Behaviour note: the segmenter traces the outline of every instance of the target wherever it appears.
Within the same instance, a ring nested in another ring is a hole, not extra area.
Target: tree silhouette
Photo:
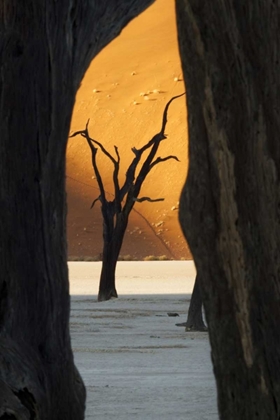
[[[187,321],[182,323],[177,323],[176,326],[185,327],[185,331],[207,331],[207,328],[204,322],[203,317],[203,305],[200,287],[200,283],[201,281],[197,273],[195,280],[190,302],[189,308],[187,316]]]
[[[120,157],[118,147],[114,145],[115,153],[115,157],[99,142],[90,137],[88,129],[89,120],[84,130],[75,132],[71,137],[79,135],[85,138],[90,148],[92,157],[92,165],[100,191],[100,195],[92,202],[91,209],[97,201],[101,201],[101,210],[103,218],[103,249],[102,266],[98,297],[98,301],[104,301],[117,296],[115,281],[115,271],[118,258],[121,248],[128,223],[129,215],[136,202],[142,202],[146,201],[151,202],[163,201],[163,198],[138,197],[140,193],[142,185],[150,171],[158,164],[172,159],[178,161],[177,157],[173,155],[163,157],[156,157],[157,152],[160,144],[166,137],[164,133],[167,122],[167,115],[169,107],[173,100],[184,95],[184,93],[171,98],[166,105],[163,114],[161,130],[149,141],[139,149],[133,147],[132,150],[134,157],[126,172],[124,184],[120,187],[119,179]],[[107,199],[100,171],[96,160],[98,147],[113,164],[114,199],[111,201]],[[141,160],[144,152],[148,151],[147,156],[141,165]],[[139,168],[138,175],[135,174]]]

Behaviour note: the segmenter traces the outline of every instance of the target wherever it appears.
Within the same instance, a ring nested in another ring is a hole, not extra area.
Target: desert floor
[[[106,419],[129,420],[133,418],[144,420],[217,420],[216,390],[210,357],[210,348],[207,333],[186,333],[182,327],[176,327],[176,323],[185,321],[195,276],[195,269],[192,261],[166,261],[162,262],[119,262],[117,269],[117,287],[119,298],[111,301],[98,303],[96,300],[101,262],[69,262],[71,302],[71,335],[76,363],[87,387],[87,404],[86,419]],[[180,317],[170,317],[167,313],[176,313]]]

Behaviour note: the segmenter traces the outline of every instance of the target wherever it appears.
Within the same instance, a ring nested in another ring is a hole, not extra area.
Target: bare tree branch
[[[101,176],[97,166],[96,159],[97,150],[98,150],[94,145],[91,138],[90,137],[88,131],[88,129],[89,119],[86,124],[86,126],[85,130],[75,132],[75,133],[70,136],[70,137],[74,137],[79,134],[80,135],[86,139],[89,146],[91,150],[92,158],[92,164],[96,177],[100,193],[99,199],[103,205],[107,202],[106,197],[105,191]]]
[[[68,137],[71,138],[72,138],[78,135],[83,135],[85,131],[86,130],[79,130],[81,131],[77,131],[73,133],[73,134]]]
[[[132,149],[133,153],[137,156],[138,153],[142,153],[153,145],[156,141],[160,141],[166,138],[164,134],[165,129],[167,122],[167,115],[170,104],[176,99],[186,94],[186,92],[185,92],[181,94],[173,97],[169,100],[165,107],[163,114],[162,124],[161,131],[154,136],[148,143],[141,148],[137,150],[134,146]]]
[[[150,170],[150,166],[157,152],[160,142],[165,138],[167,138],[163,135],[165,134],[159,133],[158,134],[154,136],[152,140],[148,143],[151,143],[151,149],[147,157],[142,166],[135,182],[135,195],[137,196],[139,193],[142,185],[146,177]]]
[[[100,196],[96,198],[92,203],[90,207],[90,209],[92,209],[97,201],[100,201],[101,197],[102,196]]]
[[[118,147],[116,146],[114,146],[114,147],[117,157],[118,164],[120,161],[120,156],[118,151]]]
[[[133,150],[137,150],[134,148],[132,149],[135,154],[135,157],[129,167],[126,173],[126,178],[125,182],[120,191],[120,196],[122,201],[123,200],[125,195],[126,195],[130,188],[133,184],[135,178],[135,174],[136,168],[141,158],[141,154],[136,155],[138,154]]]
[[[90,138],[89,134],[88,133],[88,125],[90,120],[88,120],[86,125],[86,129],[88,137],[89,140],[93,143],[99,146],[102,152],[114,163],[116,163],[116,159],[109,153],[101,143],[94,139]],[[82,132],[82,134],[81,135],[85,137]]]
[[[143,201],[155,202],[164,201],[164,198],[152,199],[149,197],[144,197],[138,198],[136,196],[133,200],[133,201],[138,202],[145,202]]]
[[[157,152],[160,142],[166,138],[164,133],[167,121],[167,115],[170,104],[176,99],[186,94],[184,93],[176,96],[175,96],[169,100],[165,107],[163,114],[162,125],[161,131],[154,136],[148,143],[147,145],[143,147],[140,151],[145,151],[147,147],[152,147],[149,154],[142,167],[135,182],[135,195],[138,195],[141,188],[143,182],[150,170],[150,166]]]
[[[168,160],[173,159],[179,162],[181,161],[176,157],[178,156],[171,155],[169,156],[168,156],[164,158],[158,157],[155,161],[151,163],[150,168],[150,170],[156,165],[159,163],[164,162]]]
[[[88,125],[90,120],[88,120],[86,124],[86,126],[85,130],[78,131],[69,136],[71,138],[77,136],[75,135],[80,135],[89,140],[93,143],[99,146],[103,153],[114,163],[116,162],[116,160],[107,150],[101,143],[94,139],[93,139],[89,136],[88,129]],[[119,158],[120,159],[118,151],[116,146],[114,146],[118,159],[119,162]]]
[[[122,207],[121,205],[122,199],[120,195],[119,178],[119,169],[120,157],[119,153],[118,148],[117,146],[114,146],[115,152],[117,156],[117,160],[115,160],[114,165],[113,179],[115,191],[115,198],[114,200],[115,204],[115,208],[116,214],[119,214],[121,211]]]
[[[114,166],[113,179],[114,186],[115,192],[115,198],[113,201],[115,205],[116,209],[116,213],[120,213],[121,211],[121,205],[120,190],[118,177],[119,173],[119,167],[120,157],[117,146],[114,146],[115,151],[117,156],[117,160],[113,157],[101,143],[96,140],[89,137],[91,143],[98,145],[103,153],[111,160]],[[86,128],[86,130],[88,126],[88,122]]]
[[[144,151],[145,151],[154,145],[155,142],[158,141],[162,140],[166,138],[167,137],[161,134],[163,133],[160,132],[153,136],[153,138],[146,144],[139,149],[136,149],[134,146],[132,149],[133,152],[136,156],[137,157],[142,155]]]
[[[162,125],[161,131],[154,136],[148,143],[138,150],[134,147],[131,149],[135,156],[126,173],[126,179],[124,184],[120,191],[120,196],[121,202],[130,188],[133,184],[135,178],[135,174],[136,168],[141,158],[143,153],[148,149],[152,147],[152,149],[147,159],[143,165],[137,178],[137,184],[136,189],[139,193],[141,186],[147,174],[151,169],[150,165],[157,151],[160,142],[166,138],[164,131],[166,126],[167,120],[167,113],[170,105],[173,100],[184,95],[185,95],[185,91],[184,93],[171,98],[165,107],[163,114]],[[154,165],[152,163],[152,168]]]
[[[138,154],[138,150],[134,147],[131,148],[131,149],[134,154],[137,155]]]
[[[115,149],[118,157],[118,161],[115,161],[114,165],[113,180],[115,192],[115,197],[113,201],[115,202],[115,206],[116,212],[117,214],[121,212],[121,202],[122,200],[120,196],[119,177],[119,162],[120,160],[117,147],[115,145]]]
[[[91,142],[99,146],[101,150],[113,163],[114,165],[117,162],[115,158],[109,153],[101,143],[94,139],[90,138]]]
[[[145,178],[153,166],[152,162],[157,152],[160,142],[166,138],[164,131],[166,126],[167,120],[167,114],[169,107],[173,100],[184,95],[185,95],[185,91],[184,93],[176,96],[172,98],[166,105],[163,114],[162,124],[162,128],[160,132],[155,135],[148,143],[138,150],[134,146],[131,151],[135,154],[135,158],[133,160],[126,173],[126,179],[124,184],[120,191],[120,195],[122,200],[127,192],[133,187],[133,191],[131,191],[132,196],[138,196]],[[136,167],[141,159],[143,152],[150,148],[151,149],[138,174],[136,181],[134,183],[135,177]],[[126,202],[125,207],[126,207],[125,211],[128,211],[130,206]]]
[[[101,176],[97,166],[96,159],[96,154],[98,149],[95,147],[95,143],[99,147],[104,154],[111,160],[114,166],[113,179],[115,191],[115,197],[114,202],[116,209],[116,213],[121,212],[121,202],[122,200],[120,196],[120,190],[118,177],[119,173],[119,167],[120,157],[117,146],[114,146],[115,151],[117,156],[117,160],[112,156],[101,143],[94,139],[89,136],[88,129],[89,119],[86,124],[85,130],[75,132],[69,137],[74,137],[79,134],[86,139],[88,143],[92,153],[92,163],[98,184],[101,194],[99,200],[104,204],[107,202],[104,188]]]
[[[168,110],[170,105],[173,101],[174,100],[186,94],[186,92],[185,92],[181,94],[173,97],[170,99],[166,105],[163,113],[162,126],[160,133],[163,135],[164,135],[164,133],[167,121],[167,116]]]

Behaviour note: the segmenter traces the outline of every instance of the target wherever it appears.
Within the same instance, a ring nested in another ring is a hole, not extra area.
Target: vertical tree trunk
[[[0,418],[55,420],[78,420],[84,418],[85,390],[82,381],[74,365],[69,333],[69,288],[67,274],[65,228],[65,150],[75,95],[81,79],[92,57],[117,34],[129,20],[152,2],[148,0],[136,1],[72,2],[65,0],[32,1],[2,0],[0,10],[0,66],[1,70],[0,93],[0,239]]]
[[[200,283],[201,281],[198,274],[196,277],[194,286],[192,294],[189,308],[188,313],[186,325],[186,331],[206,331],[207,329],[204,323],[202,311],[203,304],[202,299],[200,288]]]
[[[190,166],[187,183],[181,195],[180,219],[201,277],[201,286],[212,350],[212,357],[217,384],[220,418],[227,420],[280,419],[280,337],[279,333],[280,315],[280,254],[280,193],[279,184],[280,168],[279,115],[280,93],[280,3],[272,1],[228,1],[176,0],[180,50],[188,97]]]
[[[32,5],[25,4],[14,17],[10,8],[2,17],[1,52],[1,97],[0,122],[1,132],[0,155],[0,200],[1,204],[0,231],[1,244],[0,255],[0,367],[0,418],[9,407],[16,418],[51,419],[82,419],[85,405],[85,389],[73,361],[69,332],[69,290],[67,276],[65,232],[65,171],[64,154],[75,93],[68,69],[70,61],[58,55],[60,70],[51,55],[53,51],[47,48],[48,39],[41,25],[42,15],[37,14],[38,21],[29,21],[26,9]],[[23,412],[26,416],[20,417],[19,412]]]
[[[116,267],[124,237],[128,222],[128,214],[123,213],[119,213],[117,216],[116,225],[112,230],[104,228],[104,238],[103,255],[98,297],[98,301],[105,301],[118,296],[116,289],[115,280],[115,275]],[[112,225],[114,217],[112,213]]]
[[[103,256],[101,273],[100,278],[98,298],[98,301],[104,301],[108,300],[112,298],[117,298],[118,296],[116,289],[115,282],[115,273],[118,256],[115,249],[113,248],[113,244],[109,242],[104,242],[103,251]]]

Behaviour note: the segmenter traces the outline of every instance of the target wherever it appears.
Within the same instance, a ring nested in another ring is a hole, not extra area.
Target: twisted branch
[[[156,165],[159,163],[164,162],[168,160],[173,159],[179,162],[181,161],[176,157],[178,156],[173,155],[169,155],[171,156],[168,156],[164,158],[158,157],[155,161],[151,163],[150,168],[150,170]]]
[[[150,197],[144,197],[138,198],[137,197],[133,198],[133,201],[136,202],[142,202],[146,201],[151,202],[155,202],[164,201],[164,198],[151,199]]]

